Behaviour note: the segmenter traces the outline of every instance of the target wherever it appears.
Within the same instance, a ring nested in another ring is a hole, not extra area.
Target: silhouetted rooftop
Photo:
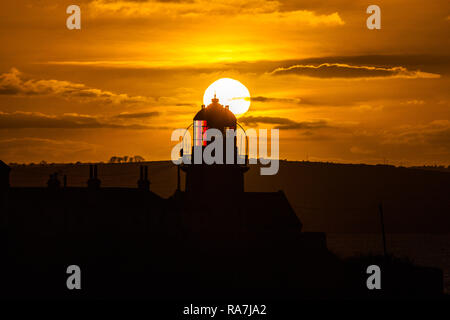
[[[0,170],[3,171],[10,171],[10,167],[5,163],[1,160],[0,161]]]

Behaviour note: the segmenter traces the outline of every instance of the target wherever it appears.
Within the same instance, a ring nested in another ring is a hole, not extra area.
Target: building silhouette
[[[244,175],[249,169],[246,156],[243,163],[223,164],[179,164],[178,169],[178,183],[174,194],[165,200],[151,190],[147,165],[140,166],[140,177],[135,188],[102,187],[98,165],[90,165],[86,173],[89,177],[86,187],[69,187],[65,176],[62,185],[57,174],[50,176],[46,187],[9,187],[9,166],[0,161],[2,255],[8,263],[2,264],[2,296],[20,298],[103,298],[132,297],[158,299],[229,298],[264,298],[279,299],[343,297],[379,297],[380,293],[368,292],[365,283],[367,277],[365,273],[366,260],[347,263],[327,250],[325,233],[302,232],[302,224],[283,192],[244,192]],[[421,294],[440,294],[442,290],[442,274],[439,270],[418,268],[409,265],[400,272],[396,271],[384,278],[394,280],[386,285],[387,291],[402,295]],[[195,158],[195,148],[202,150],[211,142],[203,139],[207,128],[214,128],[224,133],[228,129],[237,129],[236,117],[215,98],[209,106],[203,106],[193,119],[194,136],[191,153]],[[80,266],[83,276],[82,290],[78,293],[67,290],[65,269],[72,264]],[[419,287],[407,285],[411,275],[424,280]],[[182,191],[180,179],[181,171],[186,175],[186,183]],[[236,139],[233,138],[234,157],[238,157]],[[396,265],[392,261],[377,261],[387,266]]]

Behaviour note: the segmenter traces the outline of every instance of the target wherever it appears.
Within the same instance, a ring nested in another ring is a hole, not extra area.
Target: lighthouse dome
[[[224,106],[219,103],[219,99],[214,97],[211,104],[206,107],[202,105],[202,108],[195,116],[193,120],[195,121],[199,120],[206,121],[208,128],[213,128],[221,130],[223,133],[227,128],[232,129],[236,129],[236,123],[237,121],[235,115],[229,110],[228,106]]]

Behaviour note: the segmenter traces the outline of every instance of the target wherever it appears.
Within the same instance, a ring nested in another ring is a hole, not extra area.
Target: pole
[[[177,190],[180,191],[180,165],[177,165]]]
[[[385,231],[384,222],[384,218],[383,211],[382,202],[379,203],[379,207],[381,222],[382,231],[383,247],[384,254],[385,258],[387,256],[386,243]]]

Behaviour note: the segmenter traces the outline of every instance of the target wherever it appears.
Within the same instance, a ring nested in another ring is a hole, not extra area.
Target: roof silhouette
[[[0,161],[0,170],[5,171],[9,171],[11,170],[9,166],[1,160]]]

